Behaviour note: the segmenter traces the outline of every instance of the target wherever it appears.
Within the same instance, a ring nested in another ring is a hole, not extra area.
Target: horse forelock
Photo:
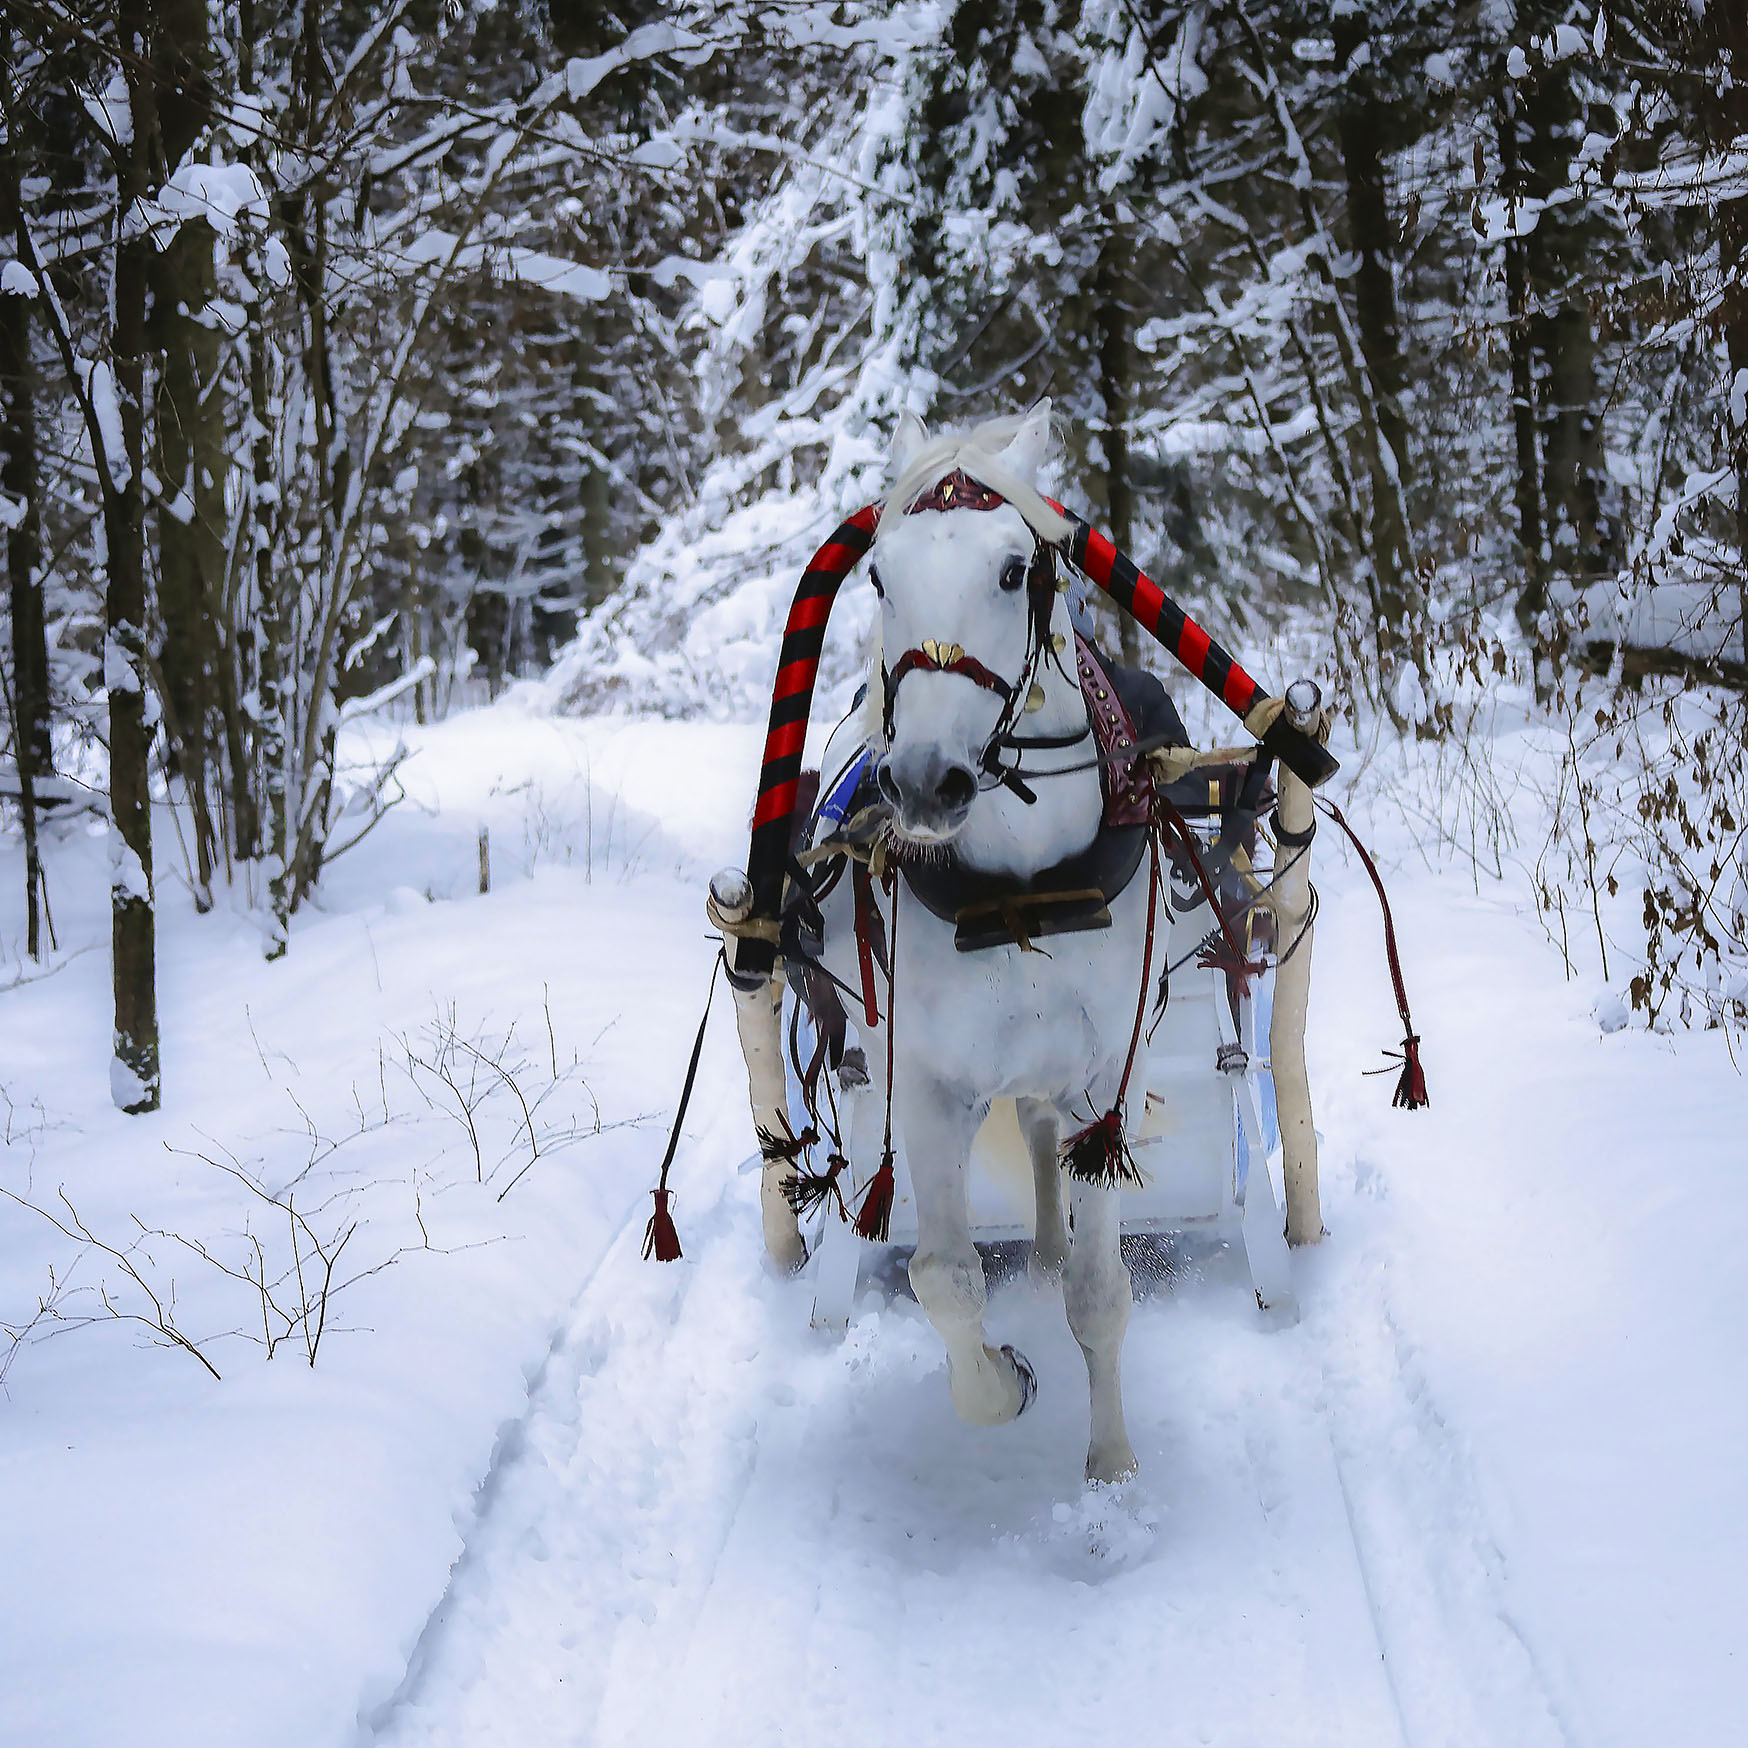
[[[901,469],[882,503],[882,524],[888,525],[957,471],[993,492],[1015,508],[1032,531],[1050,545],[1060,545],[1070,533],[1070,523],[1046,501],[1036,486],[998,459],[1024,421],[1014,416],[985,421],[968,432],[950,434],[924,442]]]

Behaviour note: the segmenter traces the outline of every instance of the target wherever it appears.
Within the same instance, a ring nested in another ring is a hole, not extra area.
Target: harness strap
[[[1151,768],[1139,753],[1137,728],[1105,665],[1090,644],[1076,632],[1075,643],[1078,680],[1097,741],[1106,793],[1103,821],[1107,826],[1143,824],[1150,818],[1153,789]]]
[[[682,1252],[670,1208],[669,1174],[676,1152],[682,1125],[694,1089],[718,974],[725,962],[726,956],[720,949],[715,958],[705,1004],[691,1054],[683,1087],[659,1173],[658,1184],[652,1193],[655,1206],[646,1228],[642,1254],[644,1259],[668,1262],[681,1259]]]
[[[874,979],[875,957],[886,958],[881,937],[883,932],[879,912],[874,900],[872,882],[866,864],[857,861],[852,876],[854,903],[854,924],[861,979],[861,990],[865,1023],[871,1030],[879,1025],[879,1009]]]
[[[907,650],[889,672],[883,670],[884,728],[889,742],[893,729],[892,719],[897,686],[909,673],[916,671],[931,671],[957,675],[970,680],[981,688],[993,692],[1007,705],[1014,697],[1014,687],[975,658],[966,654],[956,646],[926,646]]]
[[[1254,972],[1262,967],[1250,965],[1244,948],[1240,943],[1224,908],[1221,904],[1189,827],[1172,803],[1162,795],[1157,799],[1160,812],[1182,844],[1227,945],[1236,958]]]
[[[1379,898],[1384,926],[1386,955],[1397,1007],[1405,1033],[1400,1054],[1401,1072],[1392,1102],[1395,1107],[1412,1110],[1426,1106],[1429,1101],[1419,1053],[1420,1036],[1414,1031],[1399,958],[1392,914],[1381,876],[1372,857],[1338,807],[1333,803],[1317,796],[1316,805],[1342,829],[1357,852]]]
[[[1303,832],[1294,832],[1285,827],[1281,820],[1277,809],[1270,816],[1270,828],[1278,844],[1282,844],[1292,848],[1301,848],[1310,844],[1316,835],[1317,828],[1314,815],[1310,825]]]
[[[956,945],[971,934],[978,919],[986,916],[1000,920],[1022,952],[1038,951],[1032,944],[1034,935],[1058,931],[1042,926],[1052,920],[1044,913],[1073,906],[1095,905],[1103,927],[1109,924],[1107,895],[1097,886],[1063,891],[1017,892],[971,903],[960,908],[954,918],[958,933]]]
[[[895,1157],[893,1145],[893,1093],[894,1077],[895,989],[900,891],[895,877],[887,886],[893,906],[887,969],[887,1023],[884,1126],[881,1162],[866,1190],[854,1222],[855,1233],[866,1241],[884,1243],[888,1239],[895,1194]]]

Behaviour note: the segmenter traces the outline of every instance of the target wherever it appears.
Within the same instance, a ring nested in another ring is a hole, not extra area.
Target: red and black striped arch
[[[1052,500],[1046,500],[1071,523],[1071,533],[1064,549],[1068,558],[1171,653],[1195,677],[1242,719],[1263,692],[1239,664],[1127,557],[1085,521]]]
[[[810,709],[829,612],[843,579],[867,551],[879,521],[880,505],[870,505],[846,519],[816,552],[803,575],[790,610],[781,646],[753,824],[748,873],[753,887],[756,915],[775,918],[779,910]],[[747,941],[741,951],[742,968],[753,969],[751,949],[766,944]]]
[[[842,581],[871,545],[881,513],[876,503],[847,518],[813,556],[794,597],[781,646],[752,833],[748,870],[756,916],[773,919],[779,914],[810,709],[829,612]],[[1068,520],[1071,530],[1064,554],[1242,719],[1263,693],[1241,666],[1108,539],[1062,505],[1046,500]],[[1322,782],[1339,767],[1318,743],[1280,719],[1264,735],[1265,744],[1312,785]],[[775,957],[771,943],[744,940],[737,963],[743,971],[769,971]]]

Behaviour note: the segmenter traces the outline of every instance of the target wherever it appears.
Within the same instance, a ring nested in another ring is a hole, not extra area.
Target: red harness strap
[[[1106,799],[1103,821],[1106,826],[1142,825],[1150,820],[1154,790],[1150,767],[1133,753],[1138,731],[1097,652],[1076,632],[1075,639],[1078,678],[1105,771]]]
[[[887,970],[883,923],[873,896],[872,880],[866,865],[858,860],[854,865],[852,884],[854,903],[854,918],[864,1015],[867,1026],[871,1029],[878,1027],[880,1015],[874,975],[877,958]]]
[[[1382,880],[1374,860],[1335,804],[1319,797],[1316,805],[1342,829],[1356,850],[1379,898],[1384,926],[1386,955],[1396,1003],[1404,1029],[1400,1074],[1392,1102],[1394,1107],[1412,1110],[1425,1107],[1429,1102],[1419,1051],[1420,1037],[1414,1030],[1399,958],[1392,913]],[[1389,1070],[1375,1070],[1367,1072],[1382,1073]]]
[[[954,674],[968,679],[981,688],[996,693],[1005,703],[1013,697],[1013,687],[976,659],[960,651],[949,659],[942,659],[948,652],[912,648],[904,653],[884,678],[886,729],[889,740],[892,732],[891,716],[897,687],[904,677],[915,671],[930,671]]]

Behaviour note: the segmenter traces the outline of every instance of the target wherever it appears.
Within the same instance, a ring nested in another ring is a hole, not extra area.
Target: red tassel
[[[1410,1033],[1403,1040],[1403,1065],[1393,1098],[1393,1107],[1411,1110],[1426,1107],[1429,1102],[1418,1047],[1420,1040],[1418,1035]]]
[[[643,1260],[653,1259],[664,1263],[680,1260],[682,1253],[676,1228],[669,1210],[670,1191],[658,1189],[653,1192],[655,1209],[647,1225],[643,1250]]]
[[[870,1242],[886,1242],[889,1235],[891,1214],[895,1197],[894,1161],[889,1153],[883,1160],[865,1194],[854,1223],[854,1229],[858,1236]]]

